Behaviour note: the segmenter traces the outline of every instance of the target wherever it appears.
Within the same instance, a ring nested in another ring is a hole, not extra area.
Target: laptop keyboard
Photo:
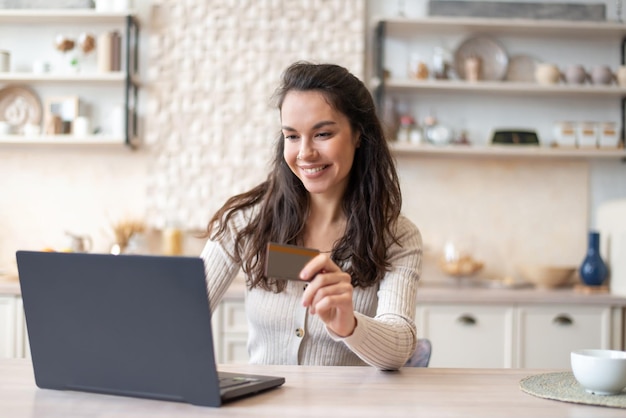
[[[242,385],[250,382],[254,382],[259,379],[248,377],[242,376],[240,377],[219,377],[219,383],[220,389],[230,388],[236,386]]]

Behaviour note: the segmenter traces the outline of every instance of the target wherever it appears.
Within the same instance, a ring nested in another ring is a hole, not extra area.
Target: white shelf
[[[429,17],[416,19],[406,18],[393,18],[378,20],[387,24],[387,36],[401,36],[418,33],[445,33],[478,32],[484,31],[514,34],[553,35],[575,37],[589,37],[612,38],[626,36],[626,24],[607,21],[603,22],[515,19],[502,19],[482,18]]]
[[[621,97],[626,95],[626,88],[615,85],[592,85],[588,84],[578,85],[565,84],[545,85],[529,82],[485,81],[470,82],[462,80],[432,80],[390,79],[385,81],[385,88],[391,91],[421,90],[438,91],[494,92],[511,93],[519,93],[537,95],[548,94],[552,96],[556,94],[561,95],[575,94],[576,95],[586,95],[609,96]]]
[[[552,148],[539,146],[519,145],[486,145],[481,146],[467,145],[445,145],[439,146],[427,144],[418,145],[396,142],[391,142],[389,145],[392,153],[396,155],[434,156],[463,157],[486,157],[529,158],[586,159],[584,160],[599,159],[611,159],[615,160],[626,159],[626,151],[618,148]]]
[[[390,148],[393,154],[398,155],[435,156],[485,157],[496,158],[508,158],[512,157],[525,158],[585,159],[626,159],[626,152],[624,149],[612,148],[588,149],[580,148],[553,148],[537,146],[503,145],[476,146],[458,145],[452,145],[438,146],[427,144],[421,145],[417,145],[406,143],[390,142]]]
[[[0,138],[0,144],[13,145],[25,145],[29,144],[38,145],[124,145],[125,140],[122,136],[106,135],[92,135],[84,136],[62,135],[39,135],[35,136],[15,135],[2,135]]]
[[[0,11],[0,23],[5,24],[29,24],[50,23],[55,24],[76,23],[87,24],[100,23],[113,24],[117,23],[121,24],[125,23],[126,18],[133,15],[133,11],[119,12],[98,12],[93,9],[5,9]]]
[[[116,71],[118,72],[100,73],[51,73],[39,74],[23,72],[0,72],[0,83],[18,82],[37,83],[60,82],[82,82],[105,83],[119,83],[124,81],[126,77],[126,72]]]

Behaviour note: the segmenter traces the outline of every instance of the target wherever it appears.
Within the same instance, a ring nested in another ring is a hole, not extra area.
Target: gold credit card
[[[319,254],[318,250],[292,245],[272,243],[271,241],[267,246],[267,253],[265,267],[265,273],[266,277],[271,278],[289,280],[299,280],[299,273],[309,260]]]

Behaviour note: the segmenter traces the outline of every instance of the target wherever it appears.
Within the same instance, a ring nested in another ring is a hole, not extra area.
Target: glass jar
[[[449,79],[449,71],[451,66],[450,61],[449,53],[441,47],[435,47],[433,55],[433,65],[432,69],[433,71],[433,75],[435,79]]]

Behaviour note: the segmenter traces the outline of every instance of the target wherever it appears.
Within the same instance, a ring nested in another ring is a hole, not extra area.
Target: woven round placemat
[[[603,406],[621,408],[626,408],[626,392],[621,392],[620,394],[607,396],[590,394],[578,383],[574,377],[572,372],[554,372],[528,376],[520,381],[520,389],[527,393],[538,397],[562,401],[582,404]]]

